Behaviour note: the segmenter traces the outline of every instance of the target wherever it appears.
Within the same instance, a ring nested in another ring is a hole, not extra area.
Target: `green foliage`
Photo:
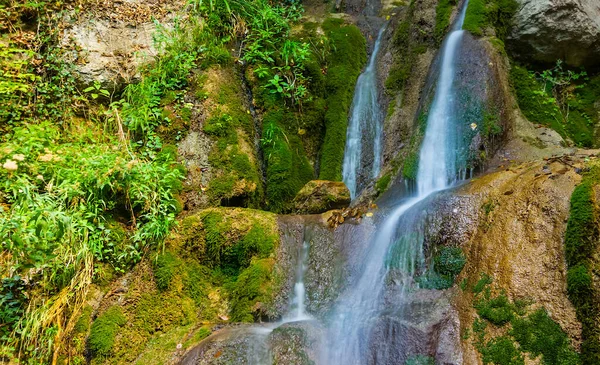
[[[483,364],[508,365],[524,365],[524,359],[520,352],[515,346],[513,340],[505,336],[501,336],[491,340],[482,347],[481,352],[483,356]]]
[[[340,19],[329,18],[323,24],[323,28],[332,45],[332,49],[327,58],[328,69],[325,81],[327,108],[325,115],[325,133],[321,153],[321,160],[319,178],[326,180],[340,181],[342,177],[342,167],[346,138],[348,114],[352,102],[355,83],[366,61],[366,49],[365,40],[358,28],[353,25],[344,25]]]
[[[599,122],[594,100],[600,96],[600,77],[589,79],[585,71],[576,72],[564,68],[560,59],[554,68],[539,72],[528,71],[521,66],[513,65],[511,72],[511,82],[515,90],[519,105],[523,113],[530,121],[548,126],[555,130],[564,137],[570,137],[579,147],[591,147],[595,145],[595,125]]]
[[[456,5],[456,0],[440,0],[436,7],[436,21],[434,33],[436,41],[439,43],[442,41],[450,25],[450,17],[453,10]]]
[[[493,27],[497,38],[503,40],[508,32],[512,18],[518,9],[518,3],[514,0],[470,0],[467,9],[463,29],[470,31],[473,35],[482,36],[486,27]]]
[[[512,323],[513,328],[511,333],[519,344],[522,350],[528,352],[534,356],[542,355],[542,364],[547,365],[576,365],[580,363],[577,353],[571,347],[569,338],[559,325],[550,318],[544,308],[540,308],[525,318],[516,318]]]
[[[0,290],[0,321],[3,325],[0,328],[0,339],[2,342],[7,341],[16,323],[21,319],[27,303],[26,290],[26,284],[20,276],[16,275],[11,277],[2,278]]]
[[[120,327],[126,324],[127,320],[119,306],[112,306],[103,313],[93,322],[88,340],[89,348],[95,356],[99,356],[106,357],[111,355],[116,336]]]

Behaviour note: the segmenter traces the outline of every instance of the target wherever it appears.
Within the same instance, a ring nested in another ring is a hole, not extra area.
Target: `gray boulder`
[[[514,55],[519,58],[542,63],[554,63],[557,59],[561,59],[571,66],[600,66],[600,1],[596,0],[517,0],[519,4],[519,9],[513,20],[513,26],[507,38],[507,45]]]

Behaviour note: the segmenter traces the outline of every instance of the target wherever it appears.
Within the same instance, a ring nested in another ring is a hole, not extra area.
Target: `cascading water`
[[[259,365],[267,365],[272,364],[272,358],[267,341],[269,336],[275,329],[288,323],[308,320],[313,319],[306,310],[306,291],[304,283],[304,278],[306,271],[310,245],[308,241],[304,239],[299,258],[296,271],[296,279],[294,285],[294,293],[287,313],[280,321],[263,326],[254,328],[254,338],[252,342],[252,346],[247,353],[246,360],[248,364]]]
[[[398,318],[403,316],[401,302],[406,298],[407,290],[413,286],[415,273],[424,261],[422,244],[423,238],[423,212],[426,208],[427,198],[436,192],[446,189],[456,181],[458,136],[455,99],[453,86],[456,73],[455,66],[455,56],[463,35],[462,26],[468,2],[466,0],[453,29],[444,42],[438,83],[428,117],[427,128],[420,152],[417,179],[417,196],[406,200],[399,206],[393,209],[383,220],[372,244],[368,246],[364,262],[352,284],[340,298],[334,309],[329,330],[327,351],[322,355],[322,362],[329,365],[344,364],[382,364],[403,363],[398,357],[402,349],[394,349],[392,344],[394,333],[382,323],[382,318],[391,314]],[[352,174],[347,183],[349,187],[356,183]],[[393,306],[385,302],[394,297]]]
[[[364,183],[368,178],[374,178],[379,174],[381,166],[382,125],[383,119],[378,102],[377,67],[377,57],[384,28],[383,26],[379,33],[367,67],[359,77],[357,82],[347,131],[347,135],[343,165],[343,180],[349,189],[353,199],[361,191]]]
[[[283,322],[284,323],[292,322],[311,319],[311,317],[306,311],[306,291],[304,281],[304,277],[306,272],[309,249],[309,245],[308,241],[304,240],[296,274],[296,281],[294,285],[294,294],[288,314],[284,317]]]

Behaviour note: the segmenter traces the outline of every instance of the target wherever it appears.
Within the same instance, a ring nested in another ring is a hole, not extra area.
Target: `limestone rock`
[[[293,203],[293,210],[298,213],[303,214],[318,214],[329,210],[345,208],[350,204],[351,199],[349,190],[343,182],[328,181],[322,180],[314,180],[308,182],[295,197]]]
[[[101,19],[76,24],[66,32],[63,42],[73,44],[80,49],[75,65],[80,83],[88,86],[96,80],[106,87],[112,87],[124,83],[129,83],[135,80],[138,66],[145,61],[151,60],[156,51],[153,45],[152,36],[156,29],[154,24],[146,23],[133,27],[122,24],[116,25]]]
[[[600,3],[596,0],[518,0],[520,7],[513,20],[513,27],[507,39],[507,46],[517,56],[528,60],[544,63],[553,63],[558,59],[563,59],[569,66],[600,66]]]

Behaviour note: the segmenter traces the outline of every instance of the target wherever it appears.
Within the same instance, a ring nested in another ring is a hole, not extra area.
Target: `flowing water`
[[[307,268],[308,257],[310,246],[309,242],[305,239],[301,248],[296,270],[296,277],[294,285],[294,290],[288,311],[279,322],[271,323],[258,327],[252,329],[254,336],[251,347],[247,353],[246,360],[248,364],[263,365],[267,365],[273,363],[268,343],[268,337],[275,329],[288,323],[311,320],[312,316],[306,311],[306,292],[304,279]]]
[[[383,118],[378,102],[377,61],[377,57],[385,27],[381,28],[367,67],[358,79],[355,90],[348,127],[343,166],[343,180],[349,189],[352,198],[356,197],[369,179],[374,178],[379,174],[381,166]]]
[[[403,363],[398,357],[399,349],[395,349],[391,339],[392,333],[382,325],[382,317],[391,315],[402,319],[402,301],[406,299],[408,290],[414,286],[414,276],[424,262],[422,243],[423,239],[423,217],[427,208],[428,197],[451,186],[456,180],[461,166],[457,166],[457,148],[459,143],[458,122],[456,115],[455,91],[453,85],[456,74],[455,61],[463,33],[462,29],[467,2],[465,2],[452,31],[443,43],[439,76],[433,101],[428,115],[427,128],[420,152],[416,197],[410,198],[391,210],[386,217],[381,218],[377,232],[364,257],[364,263],[357,274],[352,279],[352,284],[341,296],[333,311],[328,336],[328,346],[321,360],[323,364],[388,364]],[[344,177],[348,176],[347,185],[356,187],[356,175],[360,170],[355,156],[346,156],[357,171],[354,175],[345,170]],[[347,145],[347,154],[355,155],[360,146],[349,138],[357,146]],[[395,299],[390,302],[390,295]]]

